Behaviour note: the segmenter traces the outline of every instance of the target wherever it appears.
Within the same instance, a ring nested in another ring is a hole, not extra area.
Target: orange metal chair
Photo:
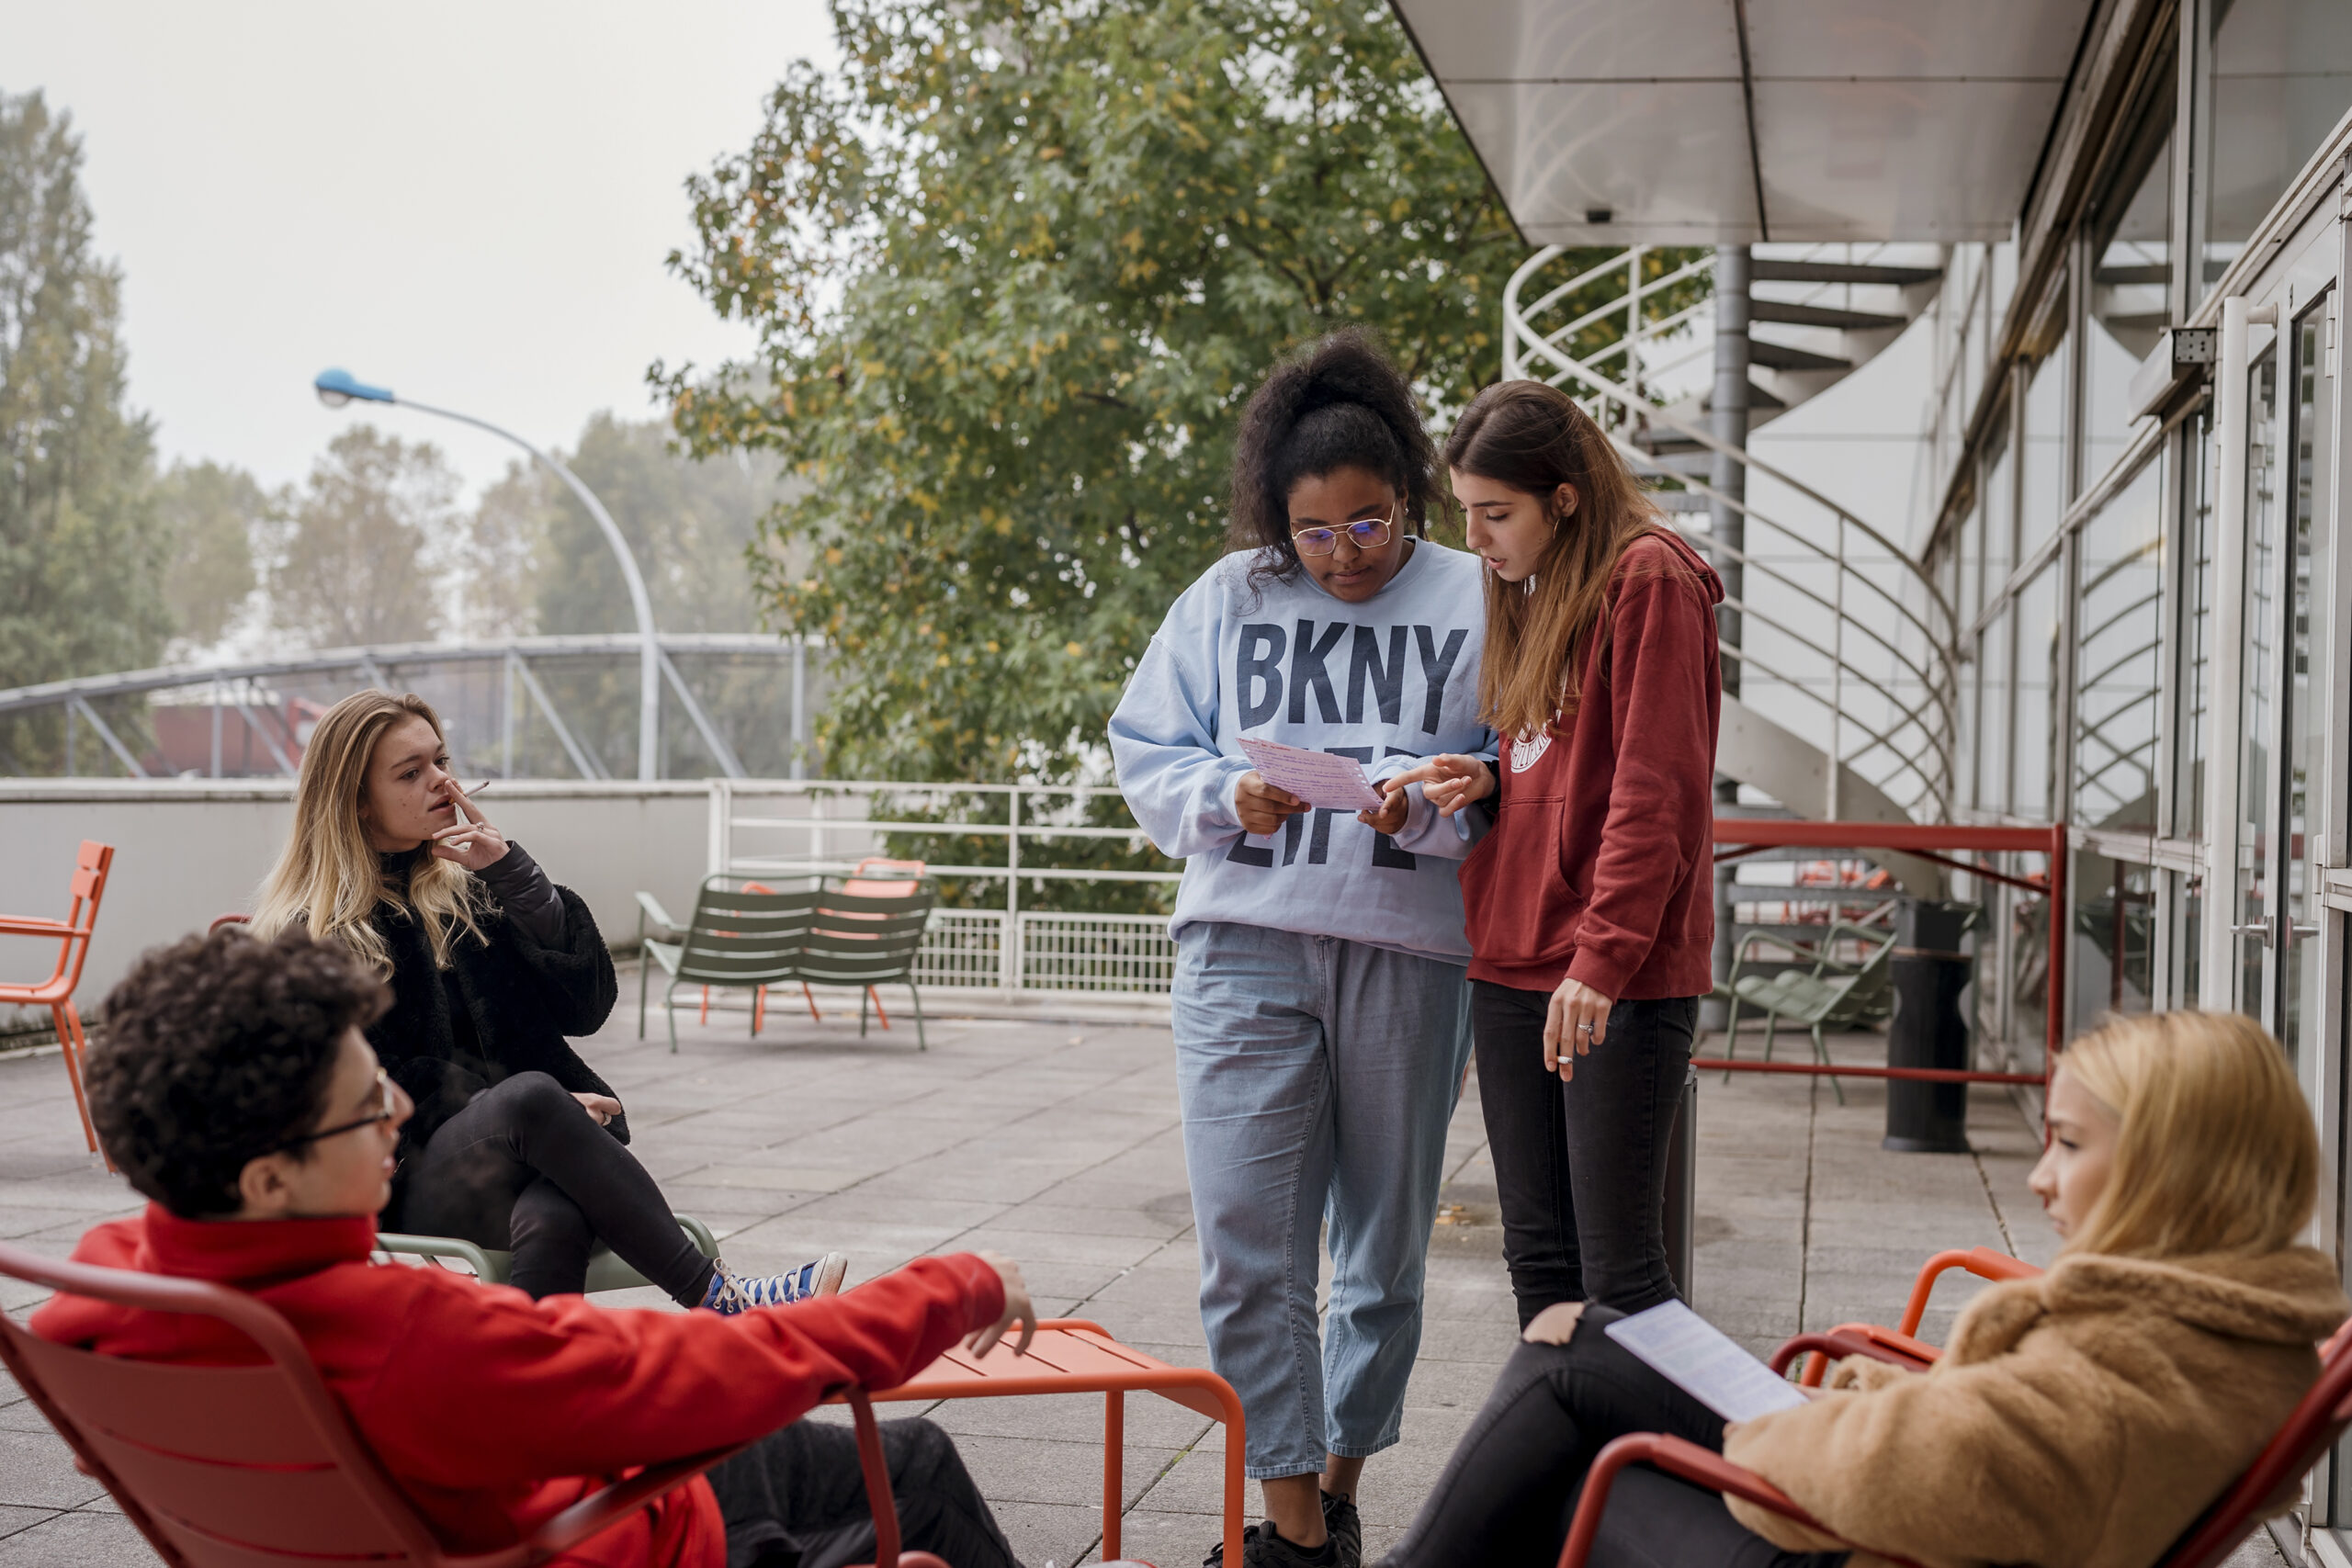
[[[1996,1249],[1981,1247],[1941,1251],[1928,1259],[1917,1277],[1897,1328],[1864,1323],[1841,1324],[1824,1333],[1802,1334],[1784,1343],[1775,1354],[1774,1370],[1781,1370],[1800,1352],[1810,1358],[1801,1382],[1806,1386],[1819,1386],[1829,1360],[1856,1353],[1920,1370],[1940,1359],[1941,1349],[1916,1337],[1937,1280],[1945,1273],[1958,1269],[1993,1282],[2037,1277],[2042,1269]]]
[[[102,1153],[90,1116],[83,1079],[87,1042],[74,996],[85,966],[99,906],[108,880],[115,847],[91,840],[81,841],[71,883],[71,904],[65,919],[0,916],[0,935],[46,938],[61,941],[59,957],[51,975],[40,983],[0,983],[0,1004],[47,1008],[52,1018],[89,1150]]]
[[[385,1473],[323,1382],[294,1330],[277,1312],[251,1295],[209,1282],[55,1260],[0,1244],[0,1275],[136,1308],[216,1317],[243,1333],[265,1357],[258,1365],[208,1367],[131,1360],[52,1344],[0,1315],[0,1362],[74,1451],[78,1467],[101,1483],[172,1568],[259,1568],[332,1562],[438,1568],[527,1568],[572,1549],[741,1450],[739,1446],[667,1462],[592,1494],[546,1521],[525,1541],[491,1552],[458,1556],[444,1551],[415,1507]],[[870,1402],[851,1389],[857,1443],[876,1533],[876,1568],[950,1568],[934,1554],[901,1551],[899,1524]]]
[[[1225,1563],[1242,1562],[1245,1419],[1238,1396],[1225,1380],[1205,1369],[1171,1366],[1118,1342],[1098,1324],[1084,1319],[1042,1319],[1026,1356],[1015,1356],[1008,1340],[979,1359],[956,1347],[905,1384],[872,1392],[875,1402],[933,1401],[945,1399],[1096,1393],[1104,1394],[1103,1517],[1100,1556],[1106,1567],[1120,1556],[1124,1494],[1124,1399],[1129,1392],[1152,1392],[1226,1425],[1223,1533]]]
[[[2339,1329],[2324,1348],[2321,1376],[2247,1469],[2237,1477],[2151,1568],[2219,1568],[2264,1520],[2296,1502],[2302,1479],[2352,1427],[2352,1324]],[[1588,1475],[1556,1568],[1585,1568],[1615,1478],[1629,1464],[1641,1463],[1767,1509],[1836,1540],[1840,1540],[1770,1482],[1698,1444],[1663,1434],[1633,1434],[1614,1439],[1600,1451]],[[1783,1345],[1775,1363],[1783,1367],[1798,1349]],[[1886,1557],[1903,1568],[1917,1568],[1906,1559]]]

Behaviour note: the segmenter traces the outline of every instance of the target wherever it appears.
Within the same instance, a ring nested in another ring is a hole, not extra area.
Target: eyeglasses
[[[325,1129],[288,1139],[274,1146],[270,1152],[283,1152],[364,1127],[377,1125],[393,1120],[398,1112],[395,1087],[390,1078],[388,1069],[379,1067],[374,1077],[380,1097],[379,1108],[374,1113]]]
[[[1392,534],[1392,519],[1379,518],[1356,521],[1339,528],[1317,526],[1295,531],[1291,537],[1299,554],[1320,556],[1332,554],[1343,536],[1361,551],[1375,550],[1388,543]]]

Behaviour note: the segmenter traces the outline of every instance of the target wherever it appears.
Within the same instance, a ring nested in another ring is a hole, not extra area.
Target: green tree
[[[171,566],[163,589],[175,635],[200,648],[217,641],[258,584],[253,542],[268,529],[274,515],[271,495],[245,470],[208,461],[194,465],[177,461],[159,480],[156,495],[159,520],[171,545]]]
[[[120,273],[91,251],[92,213],[78,179],[82,150],[68,116],[51,113],[39,92],[21,96],[0,96],[0,687],[144,666],[157,660],[171,626],[163,590],[169,547],[152,494],[153,442],[149,423],[125,407],[126,357],[119,337]],[[53,716],[37,722],[0,721],[0,750],[21,771],[53,768],[62,737]]]
[[[1274,358],[1302,341],[1352,321],[1374,325],[1442,420],[1496,373],[1498,289],[1525,250],[1389,8],[1378,0],[834,0],[845,65],[837,77],[799,66],[775,89],[753,145],[690,184],[700,244],[672,264],[719,310],[761,334],[754,362],[707,370],[653,367],[696,451],[773,449],[806,487],[770,514],[768,537],[814,551],[812,570],[774,550],[752,562],[775,618],[833,638],[835,688],[824,732],[835,773],[943,780],[1074,776],[1098,757],[1103,719],[1168,603],[1221,548],[1231,433],[1242,401]]]
[[[432,637],[441,621],[437,575],[454,527],[456,481],[437,448],[427,443],[407,443],[362,423],[342,431],[314,465],[293,511],[269,579],[273,616],[278,626],[321,647],[415,641]]]

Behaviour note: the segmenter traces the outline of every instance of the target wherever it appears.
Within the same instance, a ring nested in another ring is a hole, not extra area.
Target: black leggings
[[[1632,1313],[1678,1296],[1667,1262],[1663,1227],[1667,1157],[1691,1050],[1697,1015],[1697,998],[1619,1001],[1611,1013],[1604,1039],[1575,1061],[1575,1077],[1566,1084],[1543,1066],[1543,1032],[1552,993],[1474,981],[1473,1015],[1481,1104],[1497,1179],[1505,1254],[1522,1327],[1552,1303],[1589,1300]]]
[[[399,1225],[422,1234],[455,1236],[513,1254],[510,1282],[535,1298],[583,1291],[591,1248],[601,1238],[617,1256],[684,1306],[699,1305],[716,1268],[684,1235],[652,1178],[628,1151],[550,1076],[531,1071],[513,1076],[477,1095],[406,1161]]]
[[[1487,1568],[1496,1563],[1549,1564],[1560,1555],[1587,1472],[1602,1447],[1619,1436],[1637,1432],[1666,1432],[1720,1452],[1724,1421],[1605,1336],[1604,1326],[1622,1314],[1589,1305],[1567,1346],[1520,1344],[1409,1529],[1383,1568]],[[1789,1553],[1738,1524],[1716,1493],[1643,1467],[1628,1467],[1614,1482],[1589,1562],[1592,1568],[1838,1568],[1847,1553]]]
[[[842,1426],[801,1421],[770,1435],[707,1473],[725,1520],[728,1568],[833,1568],[875,1561],[876,1539],[853,1431]],[[895,1496],[904,1549],[933,1552],[956,1568],[1020,1568],[1017,1561],[947,1435],[929,1420],[910,1419],[880,1423],[882,1446]]]

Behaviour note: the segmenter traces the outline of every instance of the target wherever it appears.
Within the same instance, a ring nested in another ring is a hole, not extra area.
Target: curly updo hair
[[[1436,457],[1410,387],[1369,331],[1350,327],[1312,343],[1276,367],[1246,405],[1236,438],[1228,549],[1258,551],[1249,576],[1252,585],[1290,577],[1302,564],[1291,537],[1287,498],[1295,483],[1351,467],[1363,468],[1392,485],[1399,494],[1401,520],[1414,535],[1423,534],[1431,506],[1442,503],[1436,479]]]
[[[267,943],[232,928],[147,952],[106,998],[104,1034],[91,1047],[85,1077],[92,1117],[109,1156],[135,1189],[182,1218],[203,1219],[233,1213],[243,1205],[237,1184],[245,1163],[305,1133],[320,1118],[344,1033],[376,1021],[390,1000],[382,984],[341,945],[290,933]],[[301,1145],[288,1153],[307,1160],[311,1149]]]

